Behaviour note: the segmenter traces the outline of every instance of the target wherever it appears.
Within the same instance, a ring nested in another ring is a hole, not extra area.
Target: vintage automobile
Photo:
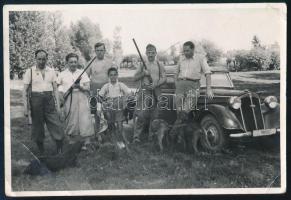
[[[237,90],[233,84],[232,80],[228,71],[220,68],[212,67],[212,88],[214,93],[214,97],[211,101],[207,99],[205,93],[205,76],[201,80],[200,96],[196,108],[193,112],[194,120],[198,120],[202,126],[207,131],[201,142],[202,146],[211,151],[219,151],[224,147],[226,140],[231,138],[269,136],[281,133],[280,132],[280,105],[275,96],[262,97],[262,94],[249,91],[247,88],[244,90]],[[167,83],[162,88],[162,95],[164,99],[167,99],[169,107],[161,111],[160,116],[170,124],[173,124],[176,119],[176,113],[174,100],[175,94],[174,72],[176,66],[166,66],[167,78]]]

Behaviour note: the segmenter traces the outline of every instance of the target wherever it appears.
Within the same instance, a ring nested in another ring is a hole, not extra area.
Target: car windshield
[[[211,85],[214,87],[228,87],[232,88],[233,86],[231,80],[229,78],[227,73],[223,72],[215,72],[211,74]],[[202,76],[200,81],[201,87],[206,87],[206,80],[205,76]]]
[[[213,71],[213,73],[211,75],[211,82],[213,87],[222,87],[233,88],[233,85],[231,80],[228,74],[224,71]],[[167,78],[167,82],[169,83],[173,83],[174,81],[174,74],[176,71],[177,66],[175,65],[173,66],[165,66],[166,71],[168,75]],[[205,81],[206,82],[204,74],[201,78],[200,83],[201,83],[201,87],[206,87]]]

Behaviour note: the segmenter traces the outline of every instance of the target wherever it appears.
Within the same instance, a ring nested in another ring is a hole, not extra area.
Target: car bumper
[[[235,138],[248,137],[256,137],[265,136],[274,135],[280,133],[280,129],[272,128],[274,129],[266,129],[250,131],[242,133],[229,134],[231,135],[229,136]]]

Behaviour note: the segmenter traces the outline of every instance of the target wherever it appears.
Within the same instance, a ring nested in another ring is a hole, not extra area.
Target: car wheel
[[[201,143],[204,148],[209,151],[220,151],[224,147],[225,141],[225,136],[222,128],[214,116],[210,115],[206,115],[206,116],[202,118],[201,123],[202,128],[205,130],[203,136],[201,140]]]

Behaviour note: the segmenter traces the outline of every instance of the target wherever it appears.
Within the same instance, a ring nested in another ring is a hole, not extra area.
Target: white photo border
[[[135,4],[103,4],[99,5],[85,4],[72,4],[46,5],[4,5],[3,10],[3,41],[4,65],[3,69],[4,81],[4,135],[5,169],[5,192],[7,196],[15,197],[24,196],[94,196],[100,196],[107,195],[111,196],[124,195],[180,195],[233,194],[281,194],[286,192],[286,70],[287,16],[287,8],[285,3],[250,3],[246,4],[236,3],[224,3],[222,4]],[[272,8],[280,10],[281,17],[280,58],[280,142],[280,162],[281,182],[280,187],[274,188],[214,188],[192,189],[150,189],[106,190],[90,190],[68,191],[21,191],[17,192],[12,190],[11,171],[11,139],[10,132],[11,128],[10,119],[10,89],[9,66],[9,11],[52,11],[68,9],[72,10],[87,9],[89,10],[96,9],[96,7],[103,9],[110,9],[114,8],[125,7],[128,9],[147,9],[151,10],[156,9],[186,9],[209,8],[228,8],[232,9],[241,8]]]

